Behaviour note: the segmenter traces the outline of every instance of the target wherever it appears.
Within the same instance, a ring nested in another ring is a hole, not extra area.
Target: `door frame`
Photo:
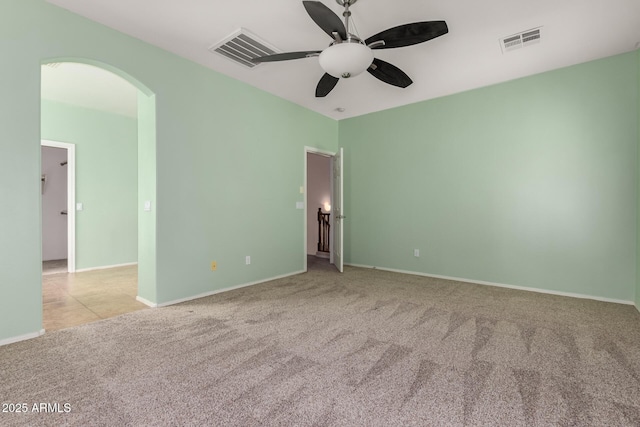
[[[75,202],[76,198],[75,192],[76,186],[76,165],[75,144],[44,139],[40,141],[42,146],[65,149],[67,150],[67,268],[69,273],[74,273],[76,270],[76,212]],[[41,221],[41,237],[42,239],[42,219]]]
[[[302,189],[303,195],[303,218],[304,216],[303,225],[304,235],[303,242],[303,271],[308,271],[307,260],[308,229],[307,212],[308,208],[307,204],[308,202],[307,198],[308,184],[307,180],[308,174],[307,155],[310,154],[320,155],[331,159],[330,179],[330,194],[332,206],[334,197],[333,190],[333,173],[331,172],[333,169],[333,162],[337,152],[335,152],[319,149],[314,147],[304,146],[304,152],[303,185]],[[330,239],[330,263],[333,264],[334,260],[333,239]],[[330,220],[330,225],[333,230],[334,219],[332,214]]]

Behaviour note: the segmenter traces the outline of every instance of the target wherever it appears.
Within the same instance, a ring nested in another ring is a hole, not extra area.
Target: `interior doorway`
[[[304,270],[315,269],[327,269],[330,265],[333,270],[342,271],[342,262],[339,266],[336,261],[341,261],[342,243],[342,233],[335,233],[341,230],[341,222],[340,207],[336,203],[341,204],[341,200],[336,200],[336,168],[339,164],[338,160],[338,154],[305,146],[304,171],[304,186],[301,190],[304,194]],[[342,177],[338,173],[338,181],[342,183]]]
[[[75,144],[45,140],[41,140],[41,183],[42,215],[42,248],[43,274],[70,273],[75,273]]]
[[[137,87],[123,77],[99,66],[75,62],[46,63],[42,66],[41,133],[46,140],[42,141],[42,217],[43,277],[42,286],[43,328],[48,331],[66,328],[146,308],[137,298],[139,294],[138,260],[139,256],[139,214],[138,210],[140,153],[138,140],[145,135],[144,126],[139,123],[140,100],[145,98]],[[47,274],[47,263],[61,264],[66,257],[66,267]],[[62,237],[66,237],[66,245],[61,247]],[[66,183],[66,192],[60,189]]]
[[[330,233],[331,217],[331,157],[311,152],[307,153],[307,210],[307,254],[321,258],[330,259],[330,247],[331,237]]]

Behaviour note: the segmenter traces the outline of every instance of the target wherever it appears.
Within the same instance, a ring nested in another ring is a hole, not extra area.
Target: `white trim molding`
[[[158,306],[157,304],[150,301],[142,297],[138,296],[136,296],[136,300],[152,308],[157,308]]]
[[[454,281],[482,285],[505,288],[547,294],[576,298],[628,305],[634,305],[633,301],[608,298],[590,295],[550,290],[540,288],[528,287],[505,284],[462,278],[438,275],[424,273],[404,270],[357,264],[346,263],[344,264],[354,267],[373,269],[398,273],[434,278]]]
[[[153,305],[147,304],[153,307],[163,307],[172,305],[197,299],[213,295],[230,291],[237,289],[251,286],[284,278],[300,274],[305,273],[305,271],[301,270],[281,275],[248,283],[238,285],[216,290],[184,298],[174,300]],[[145,303],[146,300],[144,300],[137,296],[138,301]]]
[[[76,272],[86,272],[91,271],[108,269],[122,267],[137,265],[139,263],[137,262],[130,262],[132,263],[127,263],[119,264],[104,266],[93,267],[81,269],[77,269]]]
[[[40,331],[22,335],[5,339],[1,340],[0,341],[0,346],[8,345],[14,343],[39,337],[40,336],[41,336],[45,333],[45,329],[41,329]]]
[[[316,148],[314,147],[306,146],[304,147],[305,153],[306,156],[306,153],[311,153],[325,156],[326,157],[333,157],[338,153],[335,151],[330,151]]]

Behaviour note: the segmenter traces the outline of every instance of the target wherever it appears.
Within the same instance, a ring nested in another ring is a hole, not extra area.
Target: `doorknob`
[[[68,214],[66,210],[65,211],[61,211],[60,214],[63,215],[67,215]]]

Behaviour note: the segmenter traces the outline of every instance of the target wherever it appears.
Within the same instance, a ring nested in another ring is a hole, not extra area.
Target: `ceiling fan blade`
[[[331,37],[334,38],[333,32],[337,32],[343,41],[347,39],[346,29],[341,19],[330,9],[325,5],[319,1],[303,1],[303,4],[308,14],[317,25]]]
[[[256,63],[271,62],[299,59],[315,56],[319,55],[322,51],[301,51],[299,52],[292,52],[282,53],[253,58],[252,62]]]
[[[325,73],[319,82],[316,88],[315,97],[324,97],[329,94],[339,81],[339,78],[334,77],[326,73]]]
[[[367,70],[373,76],[386,83],[402,88],[406,88],[414,82],[401,70],[395,66],[389,63],[376,58]]]
[[[372,46],[373,49],[397,48],[421,43],[438,37],[448,33],[448,27],[445,21],[426,21],[407,24],[388,29],[377,34],[365,40],[365,44],[369,45],[375,42],[384,41],[384,44]]]

